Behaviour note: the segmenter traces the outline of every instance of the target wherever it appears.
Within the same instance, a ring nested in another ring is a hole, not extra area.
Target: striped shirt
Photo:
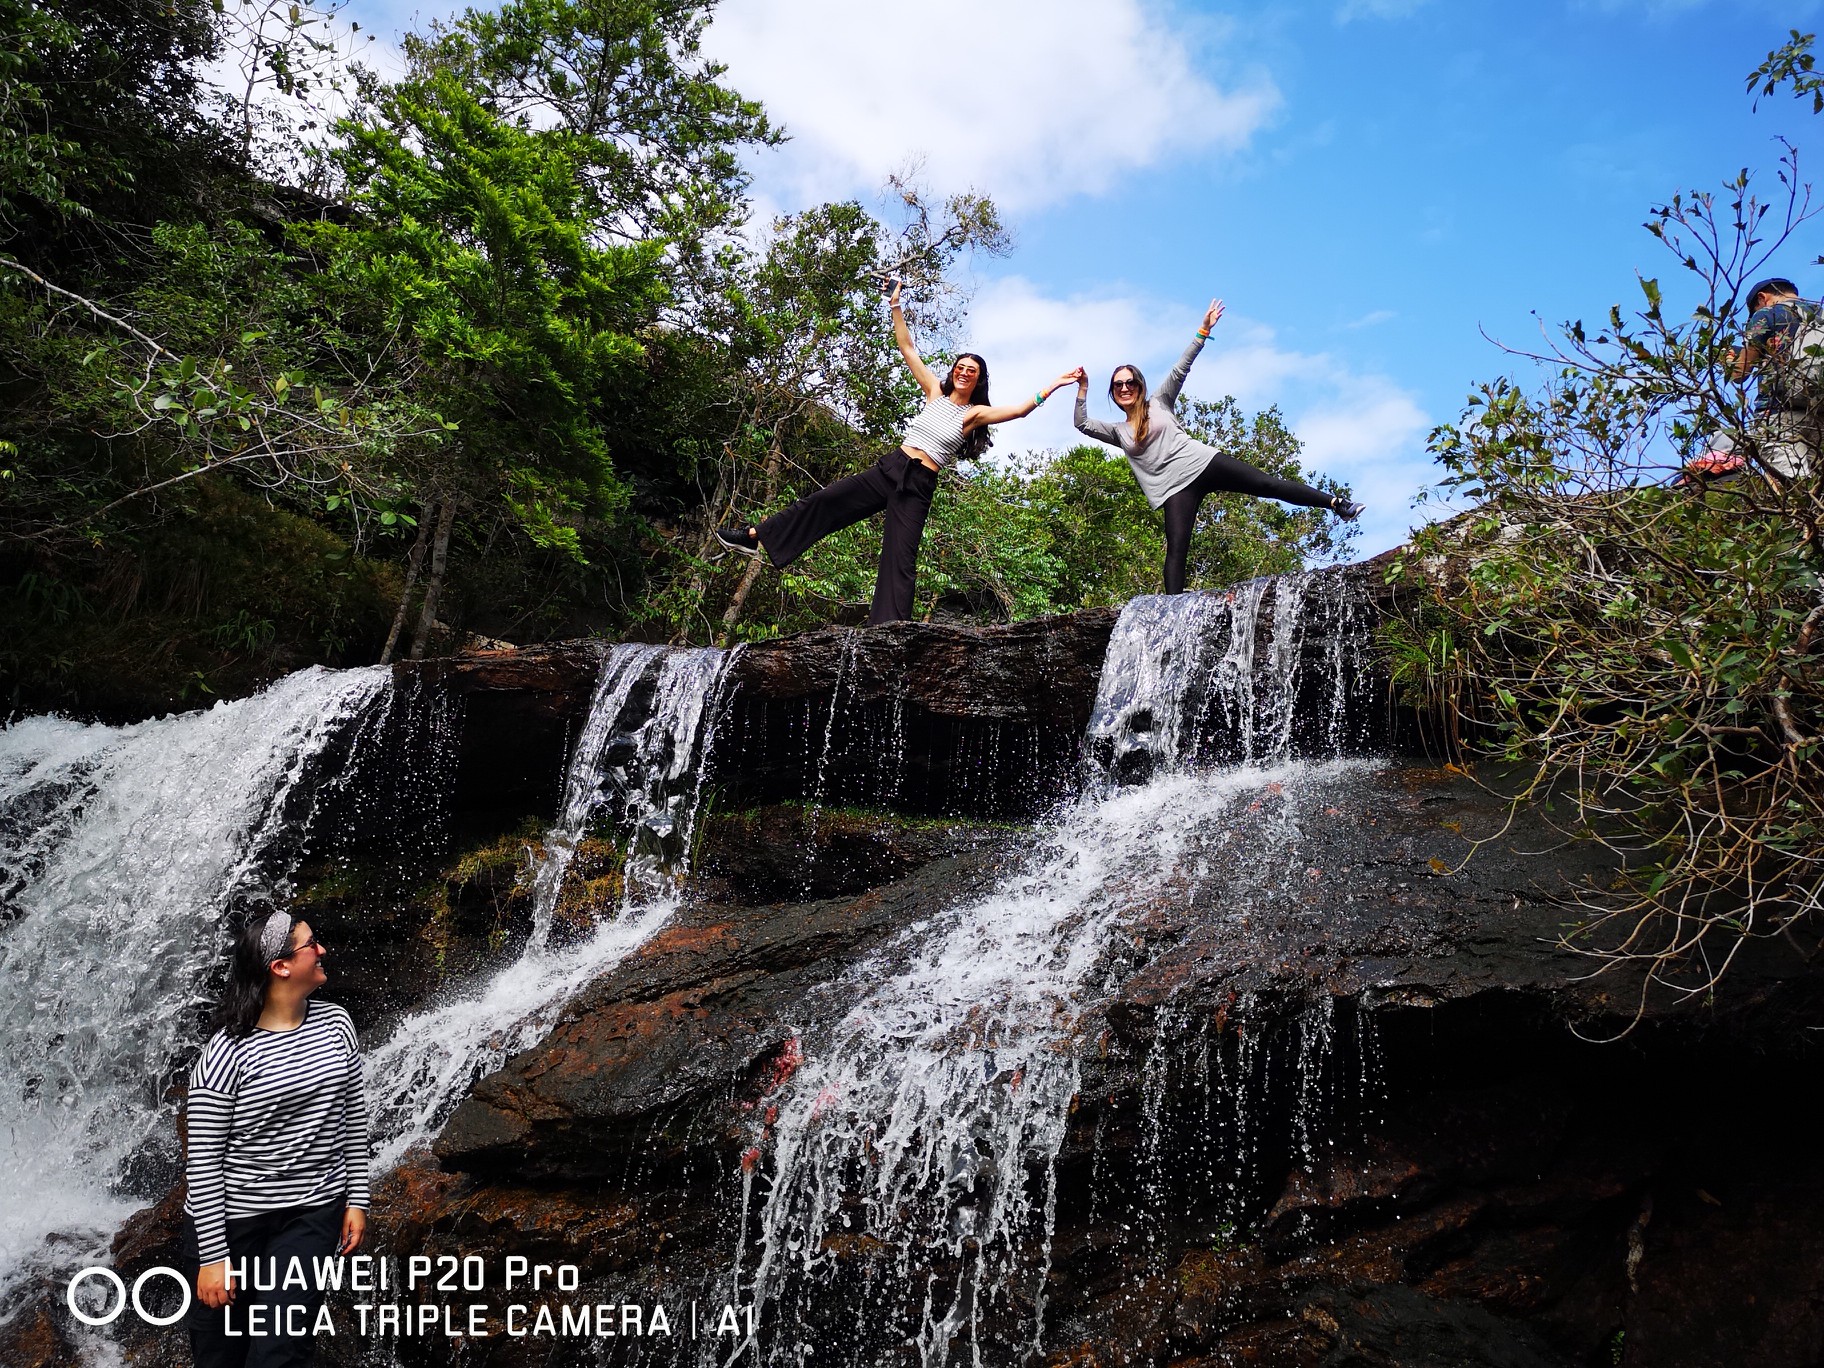
[[[964,444],[964,426],[969,408],[953,403],[948,397],[940,396],[929,401],[907,426],[902,437],[902,446],[924,451],[940,467],[947,465]]]
[[[228,1257],[227,1219],[281,1208],[319,1205],[339,1200],[364,1210],[368,1205],[368,1125],[362,1062],[352,1021],[341,1006],[307,999],[304,1022],[290,1031],[255,1030],[239,1040],[218,1031],[205,1046],[192,1072],[187,1104],[188,1136],[185,1209],[195,1228],[201,1265]]]

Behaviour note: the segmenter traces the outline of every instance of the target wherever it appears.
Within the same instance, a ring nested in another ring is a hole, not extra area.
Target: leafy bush
[[[1657,208],[1647,228],[1676,255],[1691,312],[1675,319],[1657,280],[1641,280],[1644,307],[1630,315],[1615,307],[1601,328],[1567,323],[1536,390],[1503,378],[1480,388],[1460,421],[1431,435],[1446,493],[1477,502],[1474,511],[1421,532],[1392,572],[1416,590],[1388,637],[1394,676],[1442,722],[1442,740],[1525,776],[1516,802],[1561,794],[1570,801],[1569,831],[1610,845],[1625,861],[1615,884],[1577,890],[1584,914],[1566,944],[1597,959],[1597,972],[1638,968],[1642,1008],[1656,984],[1693,997],[1709,993],[1753,937],[1794,933],[1824,898],[1824,506],[1818,474],[1784,480],[1767,450],[1771,432],[1752,410],[1753,380],[1738,380],[1730,343],[1744,323],[1745,290],[1813,213],[1789,150],[1773,201],[1758,199],[1746,171],[1716,194],[1682,195]],[[1721,482],[1681,476],[1683,461],[1728,432],[1746,469]]]

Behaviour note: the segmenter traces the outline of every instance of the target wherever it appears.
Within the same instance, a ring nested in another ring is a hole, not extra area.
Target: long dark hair
[[[1129,370],[1138,386],[1139,417],[1130,420],[1136,448],[1144,445],[1150,433],[1150,392],[1145,377],[1139,368],[1131,364],[1124,364],[1116,367],[1112,373],[1109,385],[1109,398],[1118,408],[1122,407],[1116,398],[1113,379],[1123,369]]]
[[[967,434],[957,454],[957,460],[980,458],[993,442],[989,426],[985,424]],[[970,399],[971,405],[990,405],[988,363],[977,353],[961,353],[955,360],[971,359],[978,365],[979,375]],[[951,370],[941,383],[940,392],[947,397],[955,390],[954,361]]]
[[[262,956],[263,931],[274,908],[255,908],[234,937],[229,980],[211,1023],[211,1030],[219,1029],[231,1038],[240,1039],[249,1035],[257,1024],[263,1010],[271,962]],[[289,949],[290,928],[288,924],[285,940]]]

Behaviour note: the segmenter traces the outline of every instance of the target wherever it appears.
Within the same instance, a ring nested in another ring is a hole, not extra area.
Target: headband
[[[268,964],[280,958],[288,947],[289,935],[293,925],[293,918],[287,911],[275,911],[267,918],[260,937],[261,962]]]

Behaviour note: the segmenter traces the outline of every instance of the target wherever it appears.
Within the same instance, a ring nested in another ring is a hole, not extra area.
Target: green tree
[[[0,0],[0,248],[59,279],[75,266],[89,272],[137,260],[148,227],[166,218],[190,218],[234,169],[231,143],[209,115],[198,67],[219,52],[218,19],[211,0]]]
[[[772,145],[783,140],[760,106],[720,83],[726,68],[702,58],[701,41],[711,7],[695,0],[512,0],[496,9],[469,9],[452,22],[433,21],[426,36],[407,40],[407,54],[417,69],[446,71],[494,112],[521,125],[558,128],[572,136],[580,178],[595,202],[591,214],[597,232],[624,242],[664,238],[695,256],[708,236],[745,220],[747,176],[739,159],[743,147]]]
[[[628,497],[594,416],[639,367],[645,353],[637,333],[654,323],[665,297],[659,264],[665,245],[658,240],[604,246],[592,241],[577,138],[565,131],[529,128],[486,107],[449,71],[436,70],[379,91],[366,117],[343,125],[345,143],[334,155],[348,181],[349,221],[300,226],[294,234],[322,261],[326,303],[339,313],[367,311],[366,332],[410,338],[416,393],[457,426],[452,440],[424,448],[407,476],[423,500],[439,509],[422,612],[427,630],[434,613],[458,510],[498,507],[533,547],[582,558],[580,518],[616,519]]]

